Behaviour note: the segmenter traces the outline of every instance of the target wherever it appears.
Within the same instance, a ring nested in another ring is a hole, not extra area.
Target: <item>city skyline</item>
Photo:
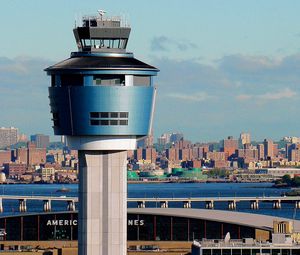
[[[189,141],[195,144],[200,143],[219,143],[223,140],[229,137],[240,140],[242,144],[249,143],[254,143],[263,142],[263,140],[271,140],[275,142],[286,141],[291,140],[295,141],[291,143],[299,143],[300,139],[300,136],[292,136],[288,134],[284,136],[277,139],[269,136],[265,136],[260,140],[255,138],[255,134],[250,133],[248,132],[240,131],[239,134],[231,135],[233,134],[228,134],[223,137],[217,138],[210,140],[200,140],[196,138],[195,140],[190,139],[185,133],[176,131],[172,130],[174,131],[164,132],[160,135],[154,136],[150,135],[143,138],[139,140],[137,144],[139,145],[141,141],[144,145],[144,141],[147,141],[151,144],[160,144],[160,139],[166,139],[170,142],[166,142],[172,144],[172,136],[178,137],[173,141],[179,141],[178,136],[184,140]],[[49,143],[54,143],[61,142],[62,140],[61,136],[51,136],[51,134],[39,134],[35,132],[27,134],[23,133],[18,127],[14,127],[10,126],[11,127],[0,127],[0,131],[3,130],[8,130],[12,129],[16,130],[16,141],[25,143],[29,141],[35,142],[36,137],[44,137],[48,140],[46,142],[49,146]],[[241,137],[246,135],[247,142],[243,142],[244,138]],[[11,143],[12,146],[16,143]],[[0,148],[1,150],[1,145]]]
[[[299,103],[299,88],[300,76],[297,71],[297,67],[300,63],[299,50],[299,19],[296,6],[300,4],[295,1],[284,2],[274,1],[243,3],[235,1],[226,4],[219,1],[189,1],[190,5],[176,0],[170,8],[166,3],[149,2],[147,8],[137,1],[116,1],[112,3],[104,2],[101,7],[96,1],[88,1],[89,5],[75,0],[71,5],[66,1],[56,3],[61,7],[57,9],[52,1],[45,1],[41,4],[34,1],[5,1],[1,4],[6,11],[0,19],[4,25],[10,19],[10,26],[2,26],[1,31],[7,38],[1,42],[0,57],[0,107],[7,110],[1,112],[1,126],[16,126],[26,134],[35,133],[51,134],[50,114],[46,102],[48,102],[47,93],[48,79],[44,76],[42,69],[60,59],[68,57],[65,53],[76,49],[70,30],[74,27],[74,22],[81,13],[92,13],[101,8],[107,11],[109,15],[124,15],[132,25],[133,39],[129,40],[129,50],[135,49],[135,57],[159,67],[162,73],[157,80],[159,87],[154,125],[154,133],[156,138],[166,130],[179,130],[186,134],[186,138],[192,140],[210,141],[223,138],[230,134],[236,136],[243,130],[252,133],[254,140],[262,140],[267,135],[275,141],[287,135],[299,136],[300,121],[296,116]],[[26,20],[26,28],[18,33],[13,33],[18,27],[21,20]],[[56,19],[46,13],[55,13]],[[46,49],[44,45],[53,45]]]

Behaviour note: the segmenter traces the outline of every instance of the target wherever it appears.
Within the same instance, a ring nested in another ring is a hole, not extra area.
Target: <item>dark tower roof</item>
[[[109,69],[150,69],[153,71],[158,71],[158,69],[134,58],[126,57],[106,57],[90,56],[86,57],[82,56],[77,57],[72,57],[68,59],[62,61],[52,66],[51,66],[44,70],[47,71],[72,70],[82,69],[86,70]]]

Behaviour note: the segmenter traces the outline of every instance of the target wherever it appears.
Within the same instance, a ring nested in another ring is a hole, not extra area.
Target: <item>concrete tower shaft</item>
[[[50,106],[52,115],[54,134],[65,136],[67,144],[70,148],[79,150],[79,255],[126,255],[127,187],[126,173],[127,157],[127,150],[136,149],[136,140],[149,134],[153,118],[156,90],[153,84],[153,78],[159,70],[134,58],[132,53],[126,53],[126,46],[129,38],[130,28],[116,18],[105,18],[100,12],[100,16],[83,17],[82,25],[73,29],[79,52],[72,52],[70,58],[49,67],[45,70],[51,77],[51,85],[49,89]]]
[[[79,202],[80,200],[79,215],[79,254],[84,255],[104,254],[111,255],[126,254],[127,230],[127,184],[126,179],[127,151],[79,151],[80,173],[79,177],[80,181],[79,187],[80,193]]]

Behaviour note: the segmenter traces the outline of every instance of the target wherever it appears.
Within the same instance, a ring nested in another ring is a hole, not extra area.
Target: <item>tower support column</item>
[[[79,226],[78,243],[79,255],[126,255],[127,251],[126,245],[127,235],[127,186],[126,177],[127,151],[87,151],[79,150],[79,176],[80,180],[79,187]]]

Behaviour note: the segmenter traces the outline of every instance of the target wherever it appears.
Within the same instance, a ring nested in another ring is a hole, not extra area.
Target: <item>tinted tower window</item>
[[[62,87],[71,86],[83,86],[83,75],[73,74],[69,74],[71,75],[62,75],[61,78],[61,85]]]

